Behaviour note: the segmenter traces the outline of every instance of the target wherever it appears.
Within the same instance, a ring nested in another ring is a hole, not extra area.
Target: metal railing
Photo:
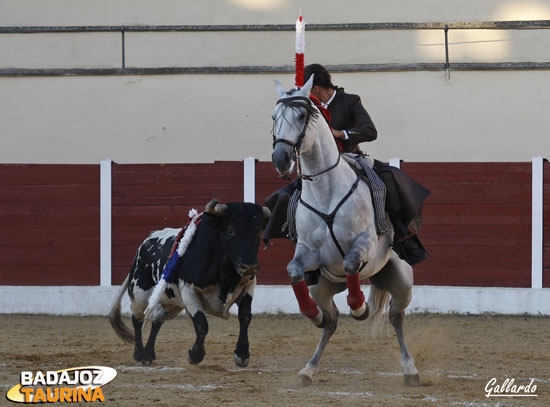
[[[55,76],[78,75],[148,75],[171,74],[211,74],[290,73],[294,71],[294,66],[289,65],[277,66],[209,66],[187,67],[126,67],[126,45],[125,33],[130,32],[236,32],[259,31],[267,32],[294,31],[296,26],[288,24],[266,24],[262,25],[131,25],[109,26],[10,26],[0,27],[0,34],[34,34],[120,32],[121,36],[121,68],[10,68],[0,69],[0,76]],[[378,30],[442,30],[445,38],[445,63],[402,63],[326,65],[331,72],[352,72],[445,71],[449,78],[451,67],[449,55],[448,30],[529,30],[550,28],[550,20],[530,20],[528,21],[506,21],[406,23],[408,22],[373,23],[308,24],[307,31],[355,31]],[[508,62],[486,63],[452,63],[452,69],[456,71],[519,70],[550,70],[550,61],[546,62]]]

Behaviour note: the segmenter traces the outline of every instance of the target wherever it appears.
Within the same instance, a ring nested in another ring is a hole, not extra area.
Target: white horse
[[[290,175],[296,162],[298,175],[302,178],[302,191],[296,214],[296,226],[298,237],[294,256],[287,269],[301,311],[317,326],[324,329],[314,356],[297,375],[303,385],[312,384],[312,375],[318,371],[320,359],[327,343],[336,329],[339,312],[333,300],[334,295],[348,288],[348,300],[353,318],[366,319],[372,307],[371,319],[386,309],[389,301],[389,319],[395,330],[401,351],[401,361],[406,385],[418,385],[420,381],[417,370],[405,344],[403,332],[404,311],[410,302],[413,283],[413,269],[392,250],[393,232],[377,236],[370,189],[358,176],[348,163],[342,160],[330,128],[309,96],[313,81],[313,75],[303,88],[286,91],[279,82],[274,81],[280,97],[273,112],[273,163],[281,175]],[[360,288],[359,281],[369,278],[372,283],[368,305]],[[305,273],[320,270],[319,282],[308,287],[304,279]]]

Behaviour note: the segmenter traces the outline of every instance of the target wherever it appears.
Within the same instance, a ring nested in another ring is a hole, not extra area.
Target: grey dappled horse
[[[286,92],[280,82],[275,82],[280,97],[273,112],[273,163],[281,175],[289,175],[296,163],[298,174],[302,179],[302,191],[296,214],[296,225],[298,236],[294,256],[287,269],[301,312],[323,331],[319,344],[313,357],[297,375],[304,385],[311,384],[313,374],[318,371],[320,359],[327,343],[337,328],[338,310],[333,301],[334,295],[348,288],[348,302],[353,318],[366,319],[372,307],[371,319],[382,312],[389,302],[389,319],[395,330],[401,351],[401,362],[404,372],[405,385],[416,385],[420,383],[418,372],[405,344],[403,332],[404,311],[410,302],[413,283],[413,269],[392,250],[393,232],[377,236],[370,189],[344,160],[340,160],[340,154],[328,125],[309,96],[313,81],[313,75],[303,88]],[[365,301],[358,281],[369,278],[372,283],[368,305]],[[320,270],[319,282],[308,288],[304,280],[306,272]]]

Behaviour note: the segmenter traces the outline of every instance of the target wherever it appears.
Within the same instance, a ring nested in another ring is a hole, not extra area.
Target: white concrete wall
[[[295,33],[288,31],[272,32],[125,32],[125,51],[126,67],[219,66],[271,66],[292,65],[294,56],[293,42]],[[311,31],[307,33],[306,60],[330,65],[341,64],[394,63],[445,63],[444,30],[378,30],[373,31]],[[0,68],[120,68],[122,63],[122,41],[120,32],[97,33],[82,33],[0,34]],[[550,43],[550,29],[526,30],[449,30],[449,53],[451,63],[470,62],[547,62]]]
[[[248,156],[270,160],[270,114],[276,97],[272,79],[279,79],[289,87],[293,84],[292,74],[251,74],[247,75],[191,75],[87,77],[0,77],[0,138],[0,163],[97,163],[105,157],[118,162],[211,162],[215,160],[239,160]],[[523,72],[452,72],[448,82],[442,72],[363,73],[334,74],[334,82],[361,96],[379,131],[379,139],[363,148],[381,160],[396,156],[409,161],[528,161],[534,156],[547,156],[550,149],[550,120],[547,97],[550,92],[550,71]],[[398,1],[352,0],[337,3],[327,0],[208,0],[195,2],[175,0],[3,0],[0,4],[0,26],[28,25],[213,24],[293,24],[300,7],[309,23],[470,21],[540,19],[550,19],[550,3],[542,0],[501,1],[435,0]],[[293,65],[293,32],[196,32],[192,33],[126,33],[126,62],[128,67],[267,65]],[[306,63],[319,62],[324,64],[444,62],[444,39],[442,30],[307,32]],[[0,34],[0,68],[121,67],[121,39],[119,33],[80,33],[76,34]],[[548,61],[550,30],[451,30],[449,34],[451,62],[495,62]]]
[[[294,77],[284,74],[256,75],[193,75],[88,77],[0,78],[1,139],[0,163],[96,163],[107,157],[119,163],[172,162],[211,162],[215,160],[240,160],[248,156],[270,161],[271,147],[271,114],[276,98],[273,79],[279,79],[290,88]],[[550,71],[522,72],[452,72],[448,82],[443,72],[377,73],[334,74],[334,82],[361,96],[379,131],[379,140],[364,145],[364,150],[382,159],[396,156],[408,161],[530,161],[533,156],[547,155],[550,150],[550,119],[547,96],[550,92]]]
[[[463,287],[418,286],[413,288],[413,299],[408,309],[409,313],[425,312],[438,313],[480,314],[489,313],[519,315],[525,314],[534,315],[550,315],[550,289]],[[121,286],[105,287],[77,287],[73,286],[53,287],[30,287],[0,286],[0,313],[14,313],[68,315],[107,315]],[[254,313],[299,313],[298,305],[290,286],[260,286],[256,288],[252,306]],[[349,314],[349,309],[346,300],[347,293],[343,292],[335,296],[335,303],[343,314]],[[127,315],[130,313],[129,298],[125,295],[122,302],[122,312]],[[368,298],[369,287],[364,285],[363,290]],[[231,312],[236,313],[237,307],[233,305]]]
[[[550,19],[550,4],[545,0],[486,0],[474,2],[470,0],[386,0],[382,2],[378,0],[345,0],[337,2],[330,0],[206,0],[196,1],[162,0],[3,0],[0,4],[0,25],[99,25],[140,24],[287,24],[295,20],[300,7],[310,23],[382,22],[395,21],[407,22],[442,21],[462,21]]]

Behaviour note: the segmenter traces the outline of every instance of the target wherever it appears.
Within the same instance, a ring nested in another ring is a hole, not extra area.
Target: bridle
[[[325,169],[315,174],[307,175],[309,174],[303,174],[301,166],[300,153],[301,146],[305,137],[306,132],[312,113],[311,109],[306,109],[307,114],[304,126],[296,142],[291,141],[283,138],[276,138],[275,133],[275,127],[273,131],[273,149],[276,147],[277,143],[283,143],[289,145],[293,148],[296,164],[296,170],[299,177],[304,180],[312,181],[314,176],[315,177],[325,173],[337,167],[340,161],[340,153],[336,162],[336,163]],[[301,96],[292,96],[288,97],[282,98],[276,102],[276,106],[280,103],[285,104],[292,101],[304,101],[311,106],[311,100],[309,97]],[[290,177],[281,175],[281,177],[288,179]]]

